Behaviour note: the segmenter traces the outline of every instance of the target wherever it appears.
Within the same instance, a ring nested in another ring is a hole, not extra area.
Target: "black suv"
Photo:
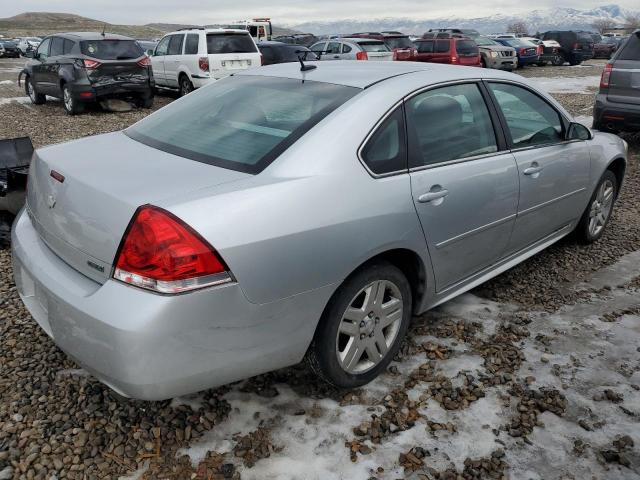
[[[587,32],[573,31],[548,31],[543,34],[542,40],[554,40],[558,42],[561,47],[559,52],[566,62],[568,62],[572,65],[578,65],[584,61],[593,58],[594,54],[594,40],[591,34]]]
[[[34,104],[43,104],[46,100],[46,95],[62,99],[65,110],[71,115],[83,112],[86,103],[99,101],[109,98],[120,98],[133,99],[138,106],[145,108],[151,108],[153,104],[154,81],[149,58],[134,39],[120,35],[82,32],[57,34],[44,38],[21,72],[25,77],[25,91]]]
[[[599,93],[597,94],[593,113],[593,128],[610,132],[631,131],[640,131],[640,30],[636,30],[618,49],[612,58],[605,66],[601,79]]]

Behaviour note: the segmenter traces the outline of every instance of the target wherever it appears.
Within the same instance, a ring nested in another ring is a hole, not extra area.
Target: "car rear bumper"
[[[521,66],[534,64],[538,62],[540,58],[541,57],[537,55],[534,55],[530,56],[522,56],[518,57],[518,61]]]
[[[15,281],[21,298],[35,320],[62,350],[93,375],[122,395],[145,400],[160,400],[227,383],[299,362],[307,349],[322,311],[333,290],[332,285],[274,302],[260,305],[249,302],[237,284],[229,284],[180,295],[158,295],[112,280],[99,284],[74,270],[52,252],[37,234],[24,208],[14,223],[12,234],[12,252]]]
[[[640,104],[628,104],[608,101],[606,94],[599,93],[596,97],[593,113],[593,127],[597,129],[604,129],[618,131],[640,131]]]
[[[74,97],[80,101],[87,102],[98,101],[102,99],[108,98],[129,97],[133,96],[142,97],[148,97],[153,95],[154,81],[149,81],[140,83],[124,82],[117,82],[101,84],[83,84],[77,83],[71,85],[71,91]]]

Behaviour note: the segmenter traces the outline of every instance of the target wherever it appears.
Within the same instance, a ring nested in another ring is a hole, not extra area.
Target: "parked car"
[[[636,30],[618,50],[605,66],[601,79],[599,92],[596,97],[593,114],[593,127],[600,130],[613,132],[630,131],[640,131],[640,30]]]
[[[617,49],[621,42],[621,37],[603,37],[599,43],[594,44],[594,58],[604,58],[609,59]]]
[[[197,88],[248,68],[261,65],[261,56],[254,40],[248,31],[243,29],[193,28],[171,32],[164,36],[158,44],[151,59],[156,86],[164,88],[177,89],[182,97]]]
[[[393,52],[394,60],[401,61],[414,61],[417,54],[417,50],[415,46],[408,36],[401,33],[402,32],[388,31],[382,32],[362,32],[349,35],[350,38],[369,38],[383,41],[389,48]]]
[[[531,42],[518,38],[501,38],[499,37],[494,40],[504,45],[514,48],[518,59],[518,67],[520,68],[529,65],[538,63],[540,58],[538,47]]]
[[[420,39],[414,42],[418,50],[416,60],[422,62],[441,63],[468,66],[482,66],[480,52],[478,46],[475,41],[467,37],[452,36],[448,34],[450,38]]]
[[[152,56],[158,43],[157,41],[147,40],[137,40],[137,42],[148,56]]]
[[[15,41],[7,39],[0,39],[0,57],[15,58],[19,58],[20,54],[17,47],[17,43]]]
[[[278,36],[273,38],[274,41],[279,41],[284,43],[298,45],[302,45],[308,47],[312,45],[317,42],[318,38],[314,35],[309,33],[305,33],[301,34],[296,34],[292,35]]]
[[[297,62],[301,59],[305,61],[317,60],[316,55],[312,53],[310,49],[301,45],[294,45],[273,41],[264,41],[262,42],[258,42],[257,46],[262,56],[262,64],[267,65],[291,62]]]
[[[97,102],[109,98],[125,98],[134,100],[139,107],[152,108],[154,97],[153,92],[154,82],[149,59],[135,40],[122,35],[82,32],[57,34],[44,38],[32,57],[26,64],[20,75],[25,75],[25,92],[34,104],[45,104],[47,95],[62,99],[65,110],[70,115],[81,113],[87,103]]]
[[[594,43],[595,44],[596,44],[600,43],[603,39],[603,38],[600,34],[596,33],[590,33],[590,35]]]
[[[479,36],[474,39],[480,50],[481,60],[482,66],[486,68],[500,69],[510,71],[517,68],[518,62],[517,56],[514,48],[500,43],[487,37]]]
[[[20,55],[25,56],[30,52],[35,51],[39,45],[42,40],[40,37],[18,37],[17,47]]]
[[[593,58],[594,41],[591,35],[585,32],[567,31],[548,31],[543,34],[542,40],[555,40],[561,45],[560,52],[565,62],[567,62],[571,65],[578,65],[584,61]]]
[[[289,63],[242,71],[169,105],[125,130],[37,149],[31,163],[26,204],[12,231],[13,271],[18,292],[36,322],[74,361],[121,394],[148,400],[171,398],[297,363],[305,357],[322,379],[338,387],[353,388],[367,383],[384,371],[399,349],[413,314],[419,314],[472,288],[528,258],[572,232],[583,242],[595,242],[604,232],[624,176],[627,155],[624,141],[615,135],[592,131],[578,123],[551,97],[520,76],[492,70],[398,62],[316,62],[302,72],[300,65]]]
[[[363,60],[390,61],[394,59],[394,55],[384,41],[367,38],[340,38],[327,41],[321,41],[311,46],[311,51],[315,53],[320,60]]]
[[[562,65],[564,61],[560,53],[560,44],[553,40],[548,40],[544,41],[534,37],[519,37],[523,40],[528,41],[537,46],[539,58],[537,65],[540,66],[544,66],[550,63],[554,65]]]
[[[480,34],[477,30],[473,29],[449,28],[440,28],[438,29],[429,29],[427,33],[446,33],[463,35],[464,36],[475,39],[475,38],[480,36]]]

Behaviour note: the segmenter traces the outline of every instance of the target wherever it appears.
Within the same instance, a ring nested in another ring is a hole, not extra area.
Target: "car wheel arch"
[[[626,161],[621,157],[617,157],[610,162],[607,166],[606,170],[610,170],[615,176],[618,184],[617,195],[619,195],[620,191],[622,185],[626,170]]]

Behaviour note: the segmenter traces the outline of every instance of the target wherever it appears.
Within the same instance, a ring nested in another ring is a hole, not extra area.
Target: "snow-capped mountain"
[[[491,33],[504,32],[510,23],[523,21],[527,26],[530,33],[540,32],[555,29],[594,30],[593,23],[599,19],[607,19],[621,25],[625,25],[625,17],[630,14],[638,14],[639,12],[627,10],[613,4],[586,10],[559,7],[548,9],[534,10],[528,13],[513,15],[498,14],[486,17],[468,18],[457,16],[419,20],[407,18],[385,18],[366,21],[360,20],[342,20],[309,22],[289,26],[295,30],[317,34],[332,34],[365,31],[396,30],[411,34],[421,34],[430,28],[456,27],[461,28],[473,28],[483,33]]]

